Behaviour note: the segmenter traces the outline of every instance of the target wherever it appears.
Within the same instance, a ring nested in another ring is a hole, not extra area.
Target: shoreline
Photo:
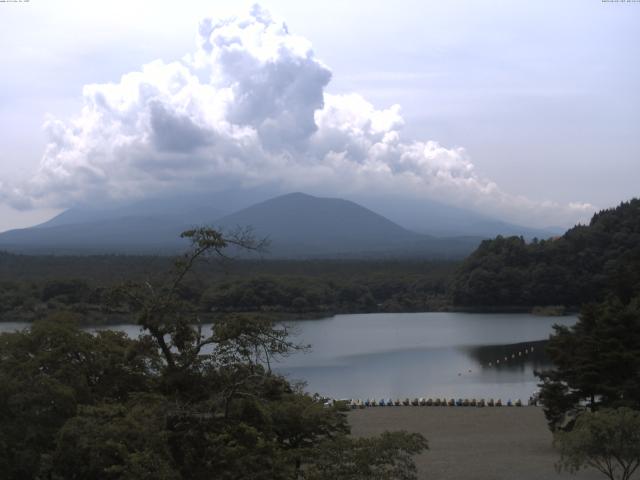
[[[201,316],[205,319],[204,323],[210,323],[217,318],[230,315],[249,316],[262,316],[268,318],[277,323],[295,321],[315,321],[342,315],[389,314],[442,313],[485,314],[527,314],[535,316],[550,316],[557,317],[576,316],[580,312],[572,310],[566,310],[559,314],[551,312],[544,312],[536,311],[536,307],[518,308],[514,307],[496,308],[470,308],[450,306],[438,309],[428,310],[382,311],[363,310],[359,311],[316,311],[302,312],[272,311],[235,311],[201,312]],[[85,311],[76,311],[69,309],[56,311],[68,312],[73,315],[88,315],[97,321],[79,322],[82,326],[86,328],[115,326],[126,324],[135,324],[134,314],[112,313],[96,313],[96,309]],[[8,315],[0,315],[0,323],[32,323],[42,318],[34,318],[38,313],[43,314],[51,314],[56,312],[47,310],[41,310],[37,312],[29,312],[30,314],[21,318],[7,318]]]

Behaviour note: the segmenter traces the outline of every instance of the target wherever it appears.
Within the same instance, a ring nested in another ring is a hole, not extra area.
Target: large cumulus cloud
[[[414,199],[429,197],[488,209],[511,218],[547,214],[558,221],[591,210],[591,205],[541,203],[505,193],[494,183],[478,174],[463,148],[447,148],[433,141],[406,141],[400,134],[404,122],[398,105],[380,111],[360,95],[333,95],[326,92],[332,71],[316,57],[308,40],[289,32],[287,26],[256,5],[247,15],[219,20],[206,19],[199,25],[196,50],[179,61],[168,63],[157,60],[121,77],[119,82],[84,86],[82,111],[68,123],[50,117],[45,126],[49,140],[39,168],[30,181],[18,186],[0,185],[4,200],[20,208],[42,205],[62,207],[81,203],[155,195],[168,191],[195,191],[270,184],[282,191],[300,189],[334,195],[367,193],[402,195]]]

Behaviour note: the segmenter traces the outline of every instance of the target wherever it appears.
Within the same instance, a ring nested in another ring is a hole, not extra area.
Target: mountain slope
[[[175,197],[170,196],[166,197],[147,199],[120,205],[74,207],[63,212],[48,221],[36,226],[38,228],[44,228],[86,223],[109,221],[134,217],[153,218],[160,220],[188,224],[196,224],[209,223],[230,212],[224,207],[219,206],[218,199],[200,196]]]
[[[229,231],[239,227],[252,227],[257,237],[268,237],[271,243],[268,254],[272,257],[365,257],[382,256],[461,257],[469,253],[479,242],[481,238],[438,238],[411,232],[386,218],[353,202],[347,200],[315,197],[298,192],[274,198],[248,207],[214,221],[198,221],[213,216],[206,207],[197,208],[193,215],[163,206],[151,205],[152,209],[139,207],[131,207],[107,210],[75,210],[66,212],[46,223],[34,228],[15,230],[0,234],[0,248],[27,253],[174,253],[186,245],[179,237],[180,232],[196,224],[212,224]],[[142,214],[151,211],[155,216]]]
[[[213,196],[191,195],[193,196],[168,196],[161,198],[146,199],[121,205],[89,206],[71,208],[61,213],[48,221],[30,228],[18,229],[0,233],[0,248],[23,253],[87,254],[100,253],[172,254],[188,244],[178,237],[181,232],[196,225],[210,224],[227,213],[215,207],[220,203],[220,198]]]
[[[292,193],[262,202],[220,219],[217,224],[227,231],[239,226],[251,225],[257,238],[267,237],[270,242],[269,254],[280,257],[319,256],[367,256],[385,254],[448,257],[460,257],[470,252],[479,242],[479,238],[441,239],[419,234],[408,230],[380,215],[351,201],[341,199],[316,197],[300,193]]]
[[[509,236],[515,235],[530,239],[535,238],[547,238],[562,234],[564,229],[555,227],[547,228],[534,228],[510,223],[475,211],[441,203],[437,201],[424,199],[414,201],[411,205],[407,205],[406,200],[389,198],[379,198],[363,196],[353,199],[359,203],[391,219],[409,230],[430,235],[441,236],[478,236],[490,238],[498,235]]]
[[[217,223],[228,229],[236,226],[251,225],[258,236],[268,236],[272,242],[314,248],[335,250],[359,248],[364,250],[372,248],[400,245],[420,239],[419,235],[403,228],[382,216],[355,203],[340,199],[315,197],[299,193],[292,193],[262,202],[220,219]]]
[[[172,253],[188,245],[179,237],[180,233],[190,226],[173,219],[154,217],[139,217],[131,216],[102,220],[13,230],[0,234],[0,248],[15,252],[41,254],[137,253],[163,254]]]

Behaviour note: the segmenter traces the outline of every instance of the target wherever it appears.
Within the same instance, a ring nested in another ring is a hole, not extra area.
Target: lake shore
[[[579,314],[579,309],[575,307],[568,308],[561,306],[463,306],[444,304],[436,308],[385,310],[366,308],[362,309],[326,310],[308,310],[300,311],[272,308],[257,310],[233,310],[201,311],[197,314],[205,324],[220,318],[237,315],[244,316],[258,316],[269,319],[277,323],[296,321],[315,321],[343,315],[388,314],[445,313],[486,314],[531,314],[537,316],[552,316],[556,317],[573,316]],[[109,312],[104,310],[102,305],[88,304],[76,309],[70,307],[63,310],[77,317],[83,327],[94,327],[113,326],[136,322],[136,312]],[[19,308],[0,314],[0,323],[32,322],[43,318],[60,311],[55,308],[50,308],[44,302],[25,311]]]
[[[423,434],[428,440],[429,450],[416,458],[420,479],[439,480],[511,480],[570,479],[587,480],[605,478],[595,470],[580,472],[576,475],[556,472],[554,465],[560,457],[552,446],[552,436],[547,427],[542,408],[538,407],[503,407],[499,408],[447,407],[377,407],[351,411],[348,415],[353,434],[357,436],[368,436],[381,433],[386,430],[404,430]]]

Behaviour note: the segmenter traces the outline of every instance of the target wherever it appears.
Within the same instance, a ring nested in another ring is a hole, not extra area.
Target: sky
[[[131,199],[167,192],[188,192],[269,184],[281,192],[298,190],[321,195],[349,197],[367,192],[404,199],[417,209],[421,200],[431,198],[530,226],[567,225],[588,219],[595,209],[613,206],[638,194],[640,175],[640,64],[636,50],[640,40],[640,3],[615,3],[598,0],[512,1],[311,1],[273,0],[260,3],[233,1],[114,1],[104,2],[34,0],[24,3],[0,3],[0,175],[0,231],[35,224],[73,205]]]

